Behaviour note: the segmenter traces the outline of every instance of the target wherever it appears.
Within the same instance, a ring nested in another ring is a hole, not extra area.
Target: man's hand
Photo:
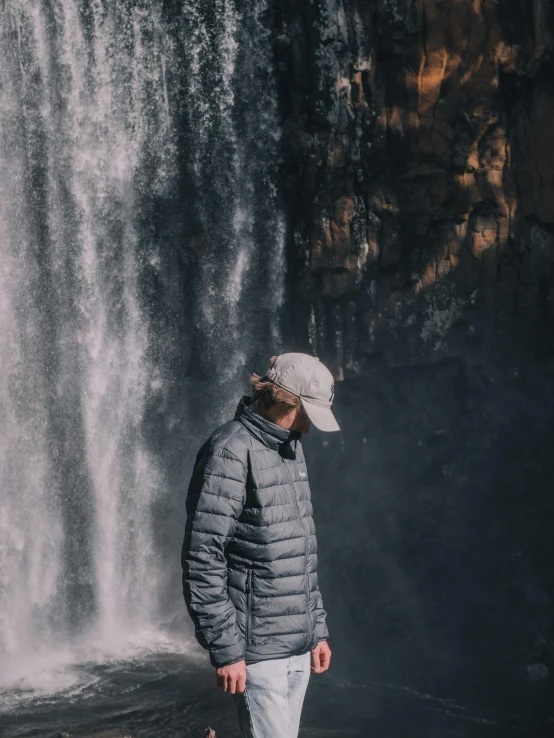
[[[331,651],[326,640],[321,640],[311,652],[311,671],[317,673],[321,673],[327,670],[329,667],[331,655]]]
[[[244,659],[240,661],[226,666],[216,668],[216,676],[217,686],[232,694],[236,692],[244,692],[246,684],[246,663]]]

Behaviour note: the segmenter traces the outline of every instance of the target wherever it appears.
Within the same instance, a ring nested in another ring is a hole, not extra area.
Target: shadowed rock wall
[[[284,114],[283,148],[286,198],[289,205],[291,283],[295,339],[331,361],[337,378],[355,375],[364,365],[418,363],[454,354],[480,355],[494,343],[552,354],[554,235],[554,147],[553,6],[546,1],[442,0],[318,0],[314,2],[282,2],[279,21],[278,58]]]
[[[536,661],[554,667],[552,503],[551,495],[554,394],[554,66],[553,57],[554,6],[545,0],[373,0],[280,0],[277,21],[277,59],[283,117],[283,188],[288,211],[289,339],[296,349],[314,352],[331,366],[337,380],[336,408],[344,432],[324,438],[314,433],[306,440],[320,543],[321,578],[338,662],[362,675],[406,681],[471,675],[466,683],[495,685],[489,674],[548,674]]]

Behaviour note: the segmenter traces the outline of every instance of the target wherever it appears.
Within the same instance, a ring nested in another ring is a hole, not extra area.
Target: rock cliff
[[[332,592],[328,605],[335,646],[348,650],[350,664],[358,662],[361,671],[404,680],[468,673],[477,690],[476,672],[491,686],[490,673],[522,674],[536,662],[554,666],[551,480],[552,476],[554,340],[554,6],[546,0],[373,0],[279,0],[276,47],[282,115],[282,183],[288,218],[289,338],[298,350],[313,351],[330,365],[338,381],[336,407],[344,432],[330,438],[309,437],[316,519],[321,542],[322,588]]]
[[[553,8],[547,0],[532,2],[484,0],[318,0],[300,3],[280,0],[277,49],[284,117],[283,131],[284,185],[289,211],[289,255],[295,339],[331,361],[337,378],[355,375],[363,366],[411,364],[455,355],[480,355],[494,344],[519,353],[521,347],[551,356],[554,318],[554,178],[554,115]]]

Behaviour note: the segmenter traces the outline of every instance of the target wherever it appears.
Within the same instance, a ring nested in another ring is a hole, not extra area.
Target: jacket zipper
[[[311,643],[312,637],[312,626],[310,608],[310,583],[308,567],[308,538],[306,535],[305,540],[305,565],[304,569],[306,581],[307,618],[308,632],[308,647]]]
[[[246,619],[245,638],[246,644],[250,644],[251,622],[251,610],[252,588],[252,580],[253,570],[249,569],[247,573],[246,586]]]
[[[305,545],[304,560],[304,572],[306,583],[305,587],[306,599],[306,606],[307,628],[308,638],[307,645],[311,645],[312,633],[312,627],[310,611],[310,586],[308,568],[308,536],[303,522],[301,518],[295,484],[293,481],[294,489],[295,503],[299,520],[302,527],[306,534],[304,537]]]

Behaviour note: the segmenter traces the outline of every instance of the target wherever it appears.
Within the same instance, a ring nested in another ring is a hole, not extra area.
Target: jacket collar
[[[296,446],[300,439],[302,434],[298,431],[290,431],[272,422],[253,409],[252,404],[252,398],[246,395],[241,398],[238,404],[235,414],[235,419],[239,422],[256,438],[269,448],[277,452],[285,458],[296,459]]]

